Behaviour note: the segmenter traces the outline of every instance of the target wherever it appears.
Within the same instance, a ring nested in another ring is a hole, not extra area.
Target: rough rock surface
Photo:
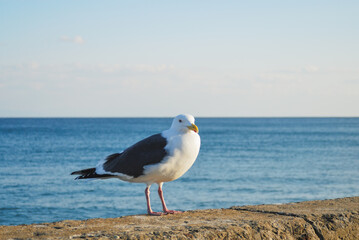
[[[174,215],[166,215],[158,217],[142,215],[129,216],[110,219],[92,219],[80,221],[68,220],[52,223],[12,226],[0,226],[0,239],[322,239],[359,239],[359,197],[352,197],[339,199],[274,205],[240,206],[227,209],[196,210]]]

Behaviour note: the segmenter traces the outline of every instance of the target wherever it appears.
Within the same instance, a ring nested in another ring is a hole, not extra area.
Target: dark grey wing
[[[161,162],[167,154],[165,147],[167,144],[167,140],[160,134],[156,134],[144,139],[128,148],[121,153],[116,153],[108,156],[104,164],[103,163],[103,168],[106,172],[119,173],[125,174],[129,176],[136,177],[143,175],[144,166]]]

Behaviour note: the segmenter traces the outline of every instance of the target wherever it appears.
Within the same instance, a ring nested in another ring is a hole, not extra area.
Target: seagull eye
[[[182,123],[182,120],[180,118],[179,122]]]

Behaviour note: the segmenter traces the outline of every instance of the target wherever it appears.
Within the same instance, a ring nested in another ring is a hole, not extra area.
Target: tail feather
[[[81,175],[77,177],[76,176],[75,180],[81,179],[98,178],[107,178],[113,176],[109,174],[97,174],[96,172],[96,168],[87,168],[89,169],[85,169],[77,171],[71,173],[71,175]]]

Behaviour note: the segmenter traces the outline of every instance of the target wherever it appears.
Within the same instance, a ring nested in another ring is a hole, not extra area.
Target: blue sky
[[[264,116],[359,116],[359,27],[359,1],[83,1],[0,1],[0,117],[86,117],[173,116],[184,112],[199,116],[233,116],[237,117]]]

